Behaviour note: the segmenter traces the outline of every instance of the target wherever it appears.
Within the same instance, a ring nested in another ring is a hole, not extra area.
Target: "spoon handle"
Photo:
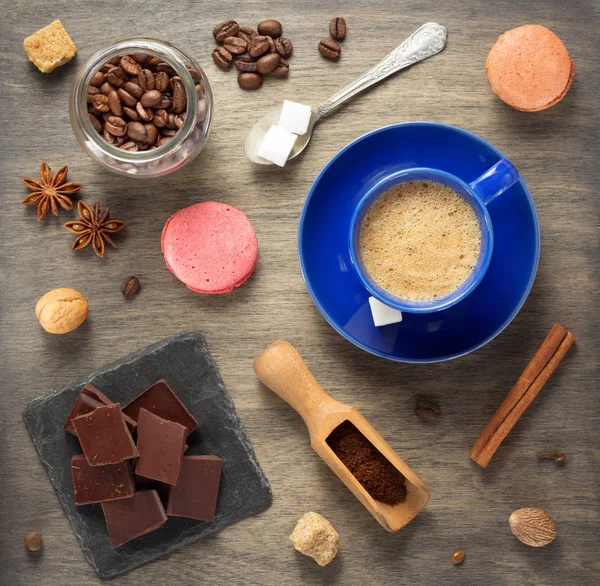
[[[440,52],[446,45],[447,32],[445,27],[436,23],[426,23],[419,28],[407,39],[371,69],[317,107],[316,116],[317,120],[327,115],[344,102],[350,98],[394,73]]]

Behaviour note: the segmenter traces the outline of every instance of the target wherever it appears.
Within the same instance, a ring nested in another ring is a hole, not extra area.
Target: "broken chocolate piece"
[[[103,466],[109,464],[116,464],[132,458],[138,457],[139,453],[122,416],[119,404],[98,406],[93,412],[73,418],[73,424],[88,463],[92,466]]]
[[[168,502],[171,486],[162,482],[157,481],[134,474],[135,487],[136,491],[155,490],[158,492],[161,501],[166,509]]]
[[[191,434],[198,425],[198,423],[182,403],[174,392],[164,380],[160,380],[140,394],[123,408],[123,412],[137,422],[140,409],[143,408],[167,420],[176,422],[186,427]]]
[[[106,521],[111,545],[116,548],[131,540],[161,527],[168,519],[156,490],[136,492],[131,498],[102,503],[102,507]]]
[[[121,463],[102,466],[90,466],[84,455],[77,455],[72,457],[72,475],[74,490],[74,501],[77,506],[115,500],[132,497],[135,491],[133,476],[130,463],[126,461]]]
[[[113,401],[92,385],[88,383],[83,388],[68,416],[64,426],[64,430],[77,436],[72,422],[75,417],[89,413],[99,406],[113,404]],[[123,414],[124,419],[128,425],[131,434],[137,425],[133,419]]]
[[[203,521],[214,521],[215,515],[222,464],[222,460],[216,456],[185,456],[183,460],[177,486],[171,488],[167,512],[169,516],[187,517]]]
[[[137,441],[137,446],[140,456],[137,462],[135,471],[137,475],[152,479],[172,485],[176,485],[179,474],[184,451],[187,434],[187,429],[181,424],[164,419],[142,407],[138,414]]]

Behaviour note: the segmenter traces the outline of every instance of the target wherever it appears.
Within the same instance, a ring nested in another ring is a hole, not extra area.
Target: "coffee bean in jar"
[[[152,55],[141,53],[136,53],[114,58],[105,63],[92,77],[88,90],[88,113],[94,129],[108,142],[117,147],[130,152],[141,151],[157,148],[169,142],[183,124],[187,109],[187,93],[182,80],[171,65]]]

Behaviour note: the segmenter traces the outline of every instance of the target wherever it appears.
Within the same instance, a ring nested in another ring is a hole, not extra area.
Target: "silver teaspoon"
[[[288,160],[295,158],[304,150],[310,141],[315,124],[328,115],[343,103],[352,97],[396,72],[410,66],[436,54],[443,50],[446,44],[447,32],[445,27],[436,23],[426,23],[419,28],[407,39],[370,70],[352,82],[333,96],[321,104],[313,111],[307,132],[297,139]],[[265,115],[254,125],[247,138],[245,145],[245,155],[251,162],[262,165],[274,164],[257,156],[258,150],[265,135],[271,126],[279,122],[280,110],[276,110]]]

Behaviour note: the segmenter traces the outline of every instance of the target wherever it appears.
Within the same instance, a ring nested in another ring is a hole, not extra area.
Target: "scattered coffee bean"
[[[430,401],[423,400],[416,403],[415,411],[416,415],[423,419],[434,419],[440,416],[441,412],[440,407],[436,404]]]
[[[335,17],[330,21],[329,28],[330,33],[333,38],[338,41],[344,40],[347,31],[346,22],[343,17]]]
[[[271,72],[270,76],[280,78],[287,77],[289,73],[289,64],[285,59],[280,58],[280,62],[276,69]]]
[[[257,26],[259,35],[267,35],[273,38],[281,37],[282,32],[282,26],[280,22],[276,20],[272,19],[267,20],[263,21]]]
[[[233,55],[241,55],[246,51],[247,47],[247,42],[239,37],[235,36],[236,37],[227,37],[223,43],[223,47]]]
[[[239,86],[243,89],[250,90],[255,90],[261,87],[262,83],[262,79],[261,75],[257,73],[253,73],[241,72],[238,76],[238,82]]]
[[[275,40],[275,47],[277,52],[281,57],[286,59],[290,57],[293,51],[293,47],[292,42],[288,39],[284,37],[281,37]]]
[[[320,53],[325,57],[329,59],[338,59],[341,54],[341,49],[340,45],[336,42],[332,40],[328,39],[324,39],[319,42],[318,48]]]
[[[252,41],[248,49],[249,57],[257,58],[269,51],[270,45],[268,40],[266,36],[256,36]]]
[[[35,531],[30,531],[32,532],[27,533],[24,539],[24,543],[26,547],[29,551],[39,551],[43,545],[43,541],[42,537],[40,533]]]
[[[231,67],[232,63],[232,55],[228,50],[223,47],[219,47],[214,49],[212,53],[212,57],[217,66],[223,69],[227,69]]]
[[[246,41],[248,46],[252,40],[258,34],[255,30],[250,27],[246,26],[241,26],[237,34],[238,37]]]
[[[133,296],[138,291],[140,287],[140,283],[138,278],[134,276],[129,276],[122,281],[120,289],[124,296],[129,297]]]
[[[220,23],[214,28],[213,33],[214,38],[219,42],[223,42],[225,38],[236,35],[240,29],[236,21],[232,20],[227,20]]]
[[[235,66],[239,71],[253,73],[257,72],[257,62],[250,57],[240,57],[235,60]]]
[[[272,72],[279,65],[280,59],[280,55],[277,53],[270,53],[260,58],[257,62],[257,69],[259,73],[263,74],[268,74]]]
[[[267,40],[269,44],[269,52],[271,53],[275,53],[277,52],[274,39],[270,36],[266,36]]]

